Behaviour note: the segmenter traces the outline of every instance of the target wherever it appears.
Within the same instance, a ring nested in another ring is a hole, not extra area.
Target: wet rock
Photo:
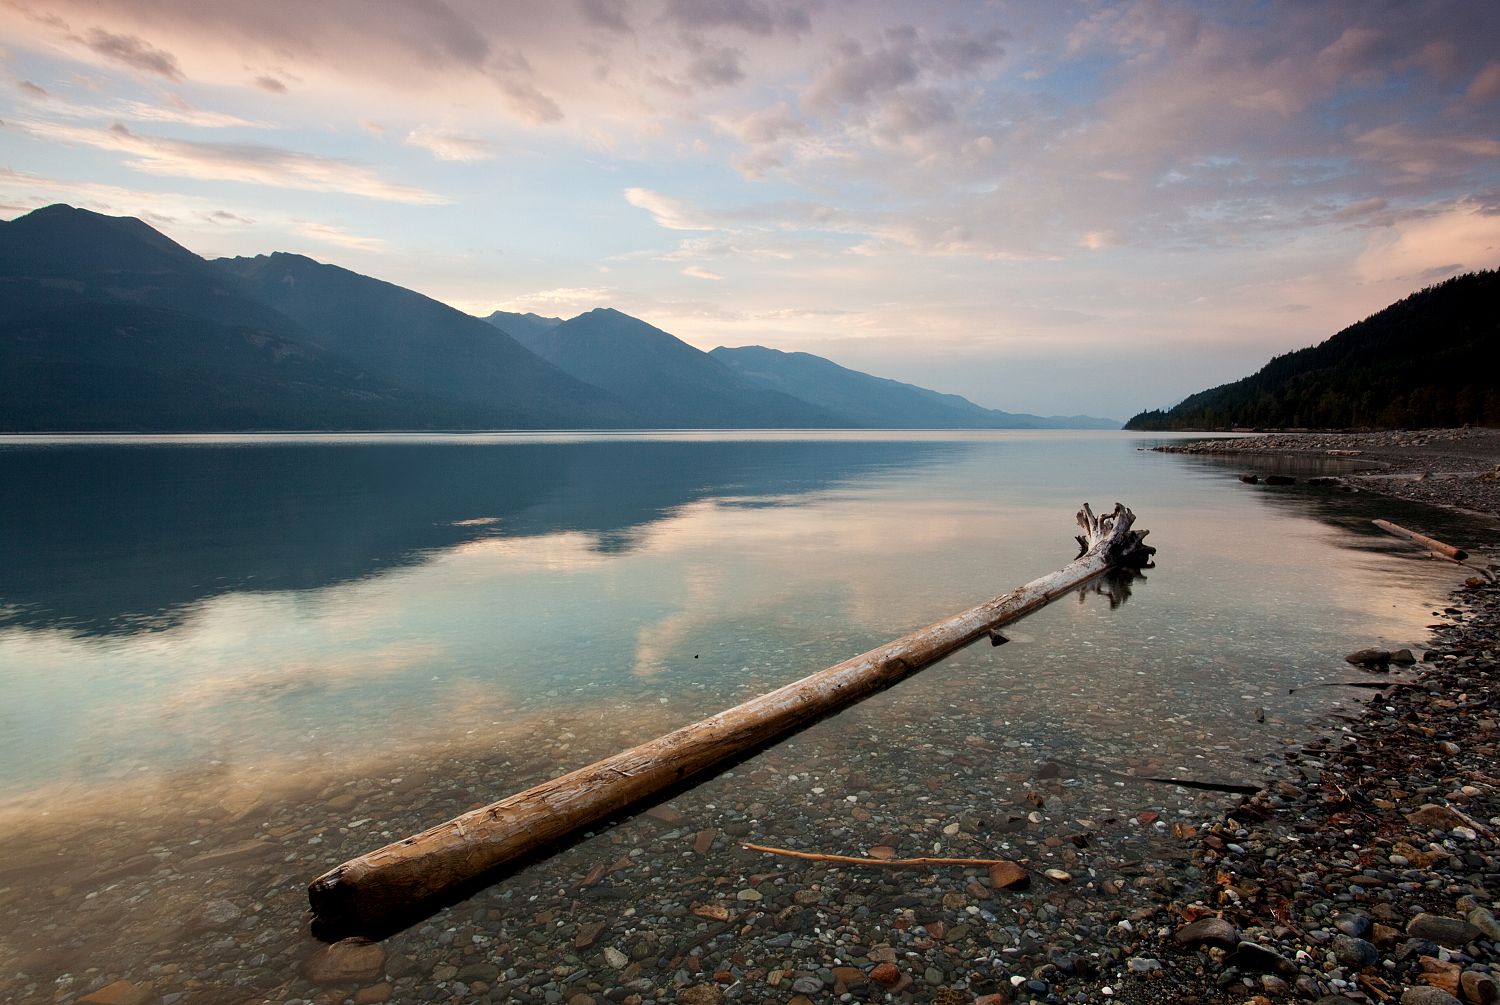
[[[1467,921],[1477,929],[1487,939],[1493,942],[1500,942],[1500,924],[1489,909],[1479,907],[1470,911],[1467,915]]]
[[[1424,804],[1417,810],[1407,814],[1406,819],[1414,825],[1430,830],[1449,830],[1467,824],[1464,816],[1448,807],[1435,804]]]
[[[875,983],[887,988],[893,987],[901,981],[902,975],[900,970],[894,964],[887,962],[876,965],[871,971],[869,976]]]
[[[227,865],[268,855],[278,847],[275,843],[255,839],[251,839],[201,854],[186,860],[180,867],[185,871],[193,871]]]
[[[1486,1005],[1500,998],[1500,986],[1489,974],[1475,970],[1467,970],[1462,974],[1460,982],[1463,1000],[1478,1005]]]
[[[391,983],[384,981],[359,989],[351,999],[353,1005],[382,1005],[392,997],[393,987]]]
[[[1232,924],[1221,918],[1204,918],[1181,927],[1175,932],[1174,939],[1178,945],[1191,948],[1204,944],[1230,949],[1238,943],[1240,937],[1238,929]]]
[[[1333,938],[1331,948],[1336,958],[1341,965],[1354,970],[1358,970],[1377,965],[1380,960],[1379,950],[1371,943],[1363,939],[1340,933]]]
[[[1365,914],[1356,912],[1343,914],[1335,918],[1334,925],[1337,930],[1346,935],[1361,939],[1368,938],[1372,931],[1373,923],[1371,918]]]
[[[1428,985],[1439,988],[1453,996],[1459,993],[1462,969],[1454,963],[1430,957],[1423,957],[1418,961],[1421,972],[1421,980]]]
[[[1441,945],[1455,948],[1462,947],[1479,936],[1480,930],[1467,921],[1426,913],[1422,913],[1415,916],[1407,925],[1406,933],[1413,938],[1428,939]]]
[[[220,929],[233,924],[243,918],[244,912],[239,906],[228,900],[219,899],[207,902],[199,911],[196,920],[201,927],[209,929]]]
[[[1030,875],[1024,868],[1014,862],[1004,861],[991,864],[988,868],[989,877],[992,885],[997,889],[1016,888],[1023,888],[1029,885]]]
[[[1410,987],[1404,991],[1399,1001],[1400,1005],[1462,1005],[1455,997],[1439,988],[1426,986],[1422,987]]]
[[[79,999],[80,1005],[145,1005],[155,999],[156,995],[149,985],[138,985],[128,980],[119,980]]]
[[[1226,965],[1257,973],[1273,972],[1291,978],[1297,974],[1297,965],[1274,950],[1255,942],[1241,941],[1225,961]]]
[[[686,986],[677,992],[676,1000],[683,1005],[722,1005],[725,999],[722,989],[714,984],[703,983]]]
[[[1392,658],[1392,652],[1385,650],[1372,648],[1368,648],[1349,653],[1345,658],[1346,662],[1360,666],[1377,666],[1388,665]]]
[[[387,952],[380,946],[362,939],[354,938],[343,940],[321,948],[306,961],[303,970],[307,979],[320,984],[361,983],[378,977],[382,974]]]

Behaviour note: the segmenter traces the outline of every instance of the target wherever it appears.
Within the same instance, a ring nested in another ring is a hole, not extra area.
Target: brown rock
[[[597,1005],[597,1000],[593,995],[581,992],[571,996],[567,1001],[567,1005]]]
[[[898,967],[891,963],[880,963],[873,968],[869,975],[870,979],[881,986],[889,988],[894,986],[901,981],[902,974]]]
[[[1459,992],[1462,970],[1457,964],[1442,961],[1432,957],[1424,956],[1419,959],[1419,965],[1422,971],[1421,980],[1427,985],[1439,988],[1455,997]]]
[[[383,981],[376,984],[363,988],[356,992],[352,999],[353,1005],[381,1005],[391,998],[393,990],[392,986],[389,982]]]
[[[692,849],[695,853],[701,855],[705,854],[709,851],[718,832],[713,829],[706,829],[698,832],[695,836]]]
[[[674,826],[683,823],[686,819],[685,815],[669,805],[664,803],[652,807],[645,811],[645,815],[663,823]]]
[[[697,916],[716,921],[727,921],[730,915],[728,908],[720,903],[703,903],[695,901],[690,904],[690,912]]]
[[[254,839],[251,839],[198,855],[185,861],[181,867],[184,871],[189,871],[233,863],[265,855],[275,850],[277,846],[273,843]]]
[[[881,860],[890,860],[896,858],[896,852],[894,848],[888,845],[877,845],[867,849],[866,853],[869,857]]]
[[[598,922],[579,925],[575,935],[574,944],[574,949],[586,949],[595,942],[606,926],[607,922]]]
[[[1359,650],[1349,654],[1345,658],[1348,663],[1361,666],[1378,666],[1390,664],[1392,655],[1390,651],[1371,648]]]
[[[1460,983],[1463,999],[1476,1005],[1486,1005],[1500,998],[1500,987],[1490,975],[1479,971],[1469,970],[1461,975]]]
[[[865,973],[857,967],[847,966],[837,966],[832,968],[832,972],[836,980],[848,988],[861,986],[867,983],[869,979]]]
[[[683,1005],[722,1005],[724,998],[722,989],[716,985],[704,983],[685,987],[679,991],[676,1000]]]
[[[1225,949],[1232,949],[1239,942],[1239,932],[1235,926],[1222,918],[1207,917],[1183,926],[1176,931],[1174,938],[1179,945],[1186,947],[1195,947],[1201,944],[1215,945]]]
[[[1435,829],[1450,830],[1455,827],[1468,825],[1462,815],[1448,807],[1435,804],[1425,804],[1417,810],[1406,815],[1407,820],[1414,825],[1430,830]]]
[[[1001,861],[990,865],[988,869],[991,885],[998,889],[1011,888],[1023,888],[1030,883],[1030,875],[1026,870],[1013,862]]]
[[[976,999],[974,1005],[1010,1005],[1010,998],[1006,995],[1002,993],[995,993],[982,996]]]
[[[149,985],[137,985],[127,980],[118,980],[78,1000],[81,1005],[143,1005],[156,999],[156,995]]]
[[[304,965],[304,974],[315,983],[324,984],[359,983],[377,978],[382,974],[386,958],[385,950],[380,946],[358,938],[350,938],[323,947],[311,956]]]

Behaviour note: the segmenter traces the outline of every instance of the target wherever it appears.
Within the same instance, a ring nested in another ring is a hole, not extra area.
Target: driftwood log
[[[1407,538],[1441,556],[1463,563],[1469,556],[1466,551],[1387,520],[1376,519],[1371,522],[1381,529],[1393,535]]]
[[[1154,549],[1141,542],[1148,532],[1132,530],[1133,513],[1117,503],[1113,512],[1096,517],[1086,503],[1078,515],[1080,553],[1068,566],[972,608],[742,704],[473,811],[339,865],[310,883],[309,900],[314,913],[326,928],[340,933],[377,931],[519,859],[550,846],[571,834],[890,686],[1004,625],[1036,610],[1114,569],[1147,567]]]

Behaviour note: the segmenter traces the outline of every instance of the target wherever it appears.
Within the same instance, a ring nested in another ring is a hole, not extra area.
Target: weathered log
[[[1371,522],[1378,527],[1394,535],[1405,537],[1440,555],[1461,563],[1469,557],[1466,551],[1386,520],[1376,519]]]
[[[1118,503],[1112,513],[1096,517],[1086,503],[1078,515],[1080,554],[1070,565],[982,604],[715,715],[343,863],[314,880],[309,887],[310,907],[327,928],[341,933],[376,930],[523,857],[549,847],[567,835],[695,777],[902,680],[928,665],[1116,568],[1146,567],[1155,549],[1142,544],[1147,531],[1133,531],[1134,514]]]

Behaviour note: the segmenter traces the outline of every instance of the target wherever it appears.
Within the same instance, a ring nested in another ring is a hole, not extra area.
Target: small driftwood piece
[[[725,711],[343,863],[315,879],[308,888],[312,911],[329,929],[356,934],[383,928],[527,855],[542,851],[570,834],[694,778],[898,682],[1007,623],[1027,615],[1116,568],[1145,568],[1156,549],[1142,544],[1147,531],[1132,531],[1133,513],[1118,503],[1112,513],[1096,516],[1086,504],[1078,514],[1080,553],[1069,565],[979,605]]]
[[[741,846],[747,850],[795,858],[810,861],[881,867],[904,868],[917,868],[941,866],[981,868],[1002,864],[1010,864],[1008,860],[998,859],[947,858],[935,857],[895,858],[888,859],[807,852],[742,842]]]
[[[1372,520],[1374,525],[1391,534],[1407,538],[1440,555],[1461,563],[1469,557],[1468,552],[1390,521],[1379,519]]]

